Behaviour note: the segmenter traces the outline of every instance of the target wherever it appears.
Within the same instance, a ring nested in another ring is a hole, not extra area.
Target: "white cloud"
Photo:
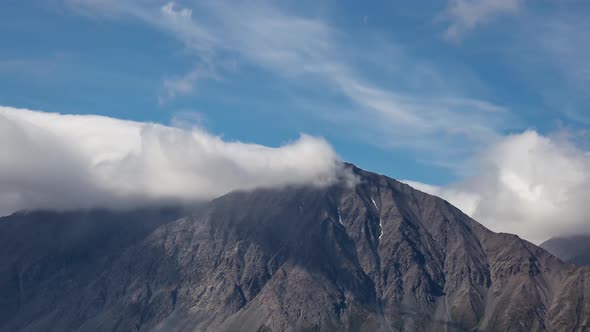
[[[86,115],[62,115],[0,106],[0,203],[0,214],[5,214],[21,209],[46,208],[62,209],[104,206],[125,207],[161,201],[192,201],[212,198],[233,190],[303,184],[325,185],[341,179],[349,181],[351,175],[344,171],[342,164],[330,145],[322,139],[304,135],[297,140],[276,148],[238,142],[228,142],[199,129],[185,130],[156,124],[125,121],[106,117]]]
[[[522,237],[538,243],[554,236],[571,234],[581,232],[590,233],[590,190],[590,173],[590,155],[585,151],[579,149],[563,137],[550,137],[542,136],[533,131],[527,131],[521,134],[509,136],[496,143],[478,157],[473,176],[466,181],[442,187],[430,186],[410,181],[406,181],[419,189],[445,198],[471,216],[493,230],[518,234]]]
[[[515,15],[521,10],[524,4],[524,0],[450,0],[446,9],[441,18],[450,23],[445,32],[445,37],[450,40],[455,41],[459,41],[468,33],[481,25],[486,24],[503,15]]]

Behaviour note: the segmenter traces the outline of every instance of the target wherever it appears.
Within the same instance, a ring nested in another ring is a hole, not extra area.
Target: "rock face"
[[[101,210],[66,212],[39,211],[31,212],[20,212],[8,217],[0,218],[0,330],[5,331],[32,330],[58,330],[57,326],[45,321],[51,317],[51,312],[64,305],[66,298],[80,294],[80,290],[95,281],[97,277],[111,266],[112,262],[122,255],[125,249],[142,240],[158,227],[185,214],[184,209],[172,208],[117,212]],[[67,316],[54,318],[57,320],[68,319]]]
[[[158,225],[109,250],[108,260],[89,270],[69,261],[69,249],[56,255],[73,277],[63,276],[53,260],[37,262],[34,258],[37,252],[22,244],[18,252],[2,253],[2,271],[13,271],[1,281],[3,309],[14,308],[0,317],[0,329],[6,331],[177,331],[452,331],[475,330],[498,331],[581,331],[590,327],[590,269],[564,263],[544,250],[513,235],[491,232],[442,199],[423,193],[397,181],[352,167],[361,180],[356,186],[336,185],[327,188],[295,187],[230,193],[214,200],[187,217]],[[51,294],[51,300],[41,299],[39,294]],[[10,237],[9,232],[2,228],[2,236]]]
[[[581,266],[590,266],[590,235],[577,235],[579,236],[561,237],[555,237],[548,240],[541,244],[540,246],[554,255],[567,262]]]

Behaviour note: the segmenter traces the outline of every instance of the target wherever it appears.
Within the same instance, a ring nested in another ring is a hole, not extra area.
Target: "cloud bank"
[[[185,130],[157,124],[126,121],[106,117],[87,115],[65,115],[5,107],[0,107],[0,215],[6,215],[17,210],[42,208],[65,209],[107,206],[121,208],[157,202],[192,201],[212,198],[233,190],[303,184],[326,185],[347,176],[337,155],[324,139],[303,135],[297,140],[276,148],[238,142],[227,142],[200,129]]]
[[[542,136],[534,131],[527,131],[521,134],[508,136],[492,146],[478,157],[473,176],[466,181],[442,187],[433,186],[411,181],[404,181],[419,189],[444,198],[461,209],[466,213],[493,230],[514,233],[528,240],[539,243],[553,236],[581,233],[590,233],[590,173],[590,154],[578,148],[566,137],[561,136],[553,137]]]

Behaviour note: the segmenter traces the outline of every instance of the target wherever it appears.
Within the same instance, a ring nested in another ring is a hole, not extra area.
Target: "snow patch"
[[[375,208],[378,210],[377,204],[376,203],[373,197],[371,197],[371,200]]]
[[[380,232],[379,239],[380,241],[383,235],[383,229],[382,220],[383,219],[379,218],[379,222]],[[379,211],[379,209],[376,203],[376,202],[372,196],[371,199],[372,203],[377,211]]]
[[[339,208],[337,209],[338,219],[340,224],[343,225],[343,224]]]

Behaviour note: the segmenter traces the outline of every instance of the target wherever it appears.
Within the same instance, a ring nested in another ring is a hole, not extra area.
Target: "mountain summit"
[[[3,294],[0,330],[5,331],[342,331],[460,331],[465,330],[508,331],[575,331],[590,329],[590,269],[564,263],[544,250],[514,235],[491,232],[441,198],[426,194],[398,181],[350,166],[360,181],[355,185],[338,184],[327,187],[290,187],[233,192],[211,201],[185,217],[172,221],[172,215],[160,214],[145,227],[134,227],[122,240],[114,235],[128,221],[142,218],[123,214],[102,233],[83,232],[77,237],[76,252],[88,253],[86,246],[103,245],[102,251],[75,258],[67,243],[56,245],[50,239],[62,240],[73,224],[54,221],[52,229],[43,234],[37,234],[46,221],[39,217],[22,228],[26,214],[0,219],[0,241],[12,244],[8,251],[2,251],[0,288]],[[25,238],[43,239],[34,244],[15,240]],[[100,225],[101,217],[91,221]],[[112,241],[103,243],[100,236]],[[96,239],[86,243],[84,237]]]

